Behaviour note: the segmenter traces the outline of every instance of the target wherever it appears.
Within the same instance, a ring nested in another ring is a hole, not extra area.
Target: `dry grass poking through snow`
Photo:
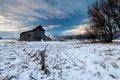
[[[82,44],[78,42],[54,42],[22,42],[10,40],[3,40],[1,41],[0,42],[0,80],[31,80],[32,78],[36,80],[120,80],[120,44],[116,43],[116,42],[107,44],[109,43],[104,44],[102,43]],[[50,71],[50,75],[48,77],[41,69],[41,64],[38,65],[37,63],[28,56],[30,52],[32,52],[31,54],[35,53],[38,49],[41,51],[43,50],[46,44],[50,44],[49,45],[47,48],[45,53],[46,57],[45,59],[46,63],[46,68]]]

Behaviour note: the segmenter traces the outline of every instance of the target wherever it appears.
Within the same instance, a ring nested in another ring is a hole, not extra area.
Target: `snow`
[[[12,40],[0,40],[0,80],[35,80],[33,79],[40,80],[120,80],[120,45],[119,41],[111,43],[82,43],[79,41],[73,41],[61,42],[57,41],[39,42],[27,42]],[[33,60],[33,58],[31,58],[27,55],[31,54],[29,55],[35,54],[37,50],[41,50],[40,51],[44,50],[44,49],[47,44],[48,44],[45,54],[46,55],[45,60],[46,67],[50,72],[49,76],[45,74],[44,71],[41,70],[41,65],[36,63],[38,63],[38,62]]]

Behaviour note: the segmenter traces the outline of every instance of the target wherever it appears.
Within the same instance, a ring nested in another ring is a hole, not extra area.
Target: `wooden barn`
[[[50,38],[45,35],[45,31],[40,24],[39,26],[34,29],[29,31],[23,32],[20,34],[20,40],[23,41],[47,41],[52,40]]]

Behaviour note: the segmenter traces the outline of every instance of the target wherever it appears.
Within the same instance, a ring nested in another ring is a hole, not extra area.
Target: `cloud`
[[[11,19],[7,19],[6,17],[2,16],[0,16],[0,31],[9,31],[14,29],[18,27],[15,25],[19,25],[20,23],[16,21]]]
[[[12,0],[10,3],[8,0],[4,0],[2,4],[4,9],[0,10],[0,11],[4,11],[5,12],[0,12],[1,14],[9,16],[7,15],[10,15],[6,13],[10,13],[16,15],[18,17],[22,16],[20,15],[24,16],[28,16],[37,17],[44,19],[53,18],[64,18],[62,17],[67,15],[58,8],[56,8],[50,5],[43,0],[35,0],[37,1],[31,0]]]
[[[79,35],[79,34],[83,35],[87,33],[86,28],[89,28],[91,26],[88,24],[84,24],[82,25],[74,26],[73,29],[69,30],[66,30],[62,32],[62,35]]]
[[[52,29],[60,27],[60,25],[49,25],[46,27],[44,27],[45,30]]]
[[[29,16],[43,18],[41,19],[57,18],[59,19],[69,17],[69,14],[72,14],[77,12],[81,13],[82,12],[86,12],[87,10],[88,5],[85,4],[90,4],[88,0],[79,0],[81,1],[77,0],[63,0],[65,1],[57,0],[51,0],[53,1],[49,0],[11,0],[13,1],[6,0],[2,0],[1,2],[0,0],[0,4],[2,8],[0,11],[1,11],[0,13],[4,15],[8,15],[7,16],[11,14],[13,14],[19,17],[21,16],[19,15]]]
[[[29,26],[29,22],[31,25],[31,21],[33,23],[38,21],[39,18],[42,19],[48,20],[46,19],[51,18],[63,18],[63,16],[67,15],[59,9],[55,8],[51,6],[43,0],[35,0],[37,1],[31,0],[11,0],[13,1],[5,0],[0,0],[0,25],[1,25],[0,27],[0,31],[9,31],[13,32],[11,31],[15,32],[19,31],[19,33],[22,27],[22,29],[25,28],[26,24]],[[52,28],[57,26],[58,25],[53,26],[55,25],[51,25],[47,28]]]
[[[4,26],[0,26],[0,31],[11,32],[15,33],[19,33],[30,30],[32,29],[28,27],[19,28],[16,26],[6,26],[2,25]]]
[[[38,25],[34,23],[36,22],[40,22],[41,20],[41,25],[43,20],[49,21],[50,20],[60,20],[64,19],[71,17],[72,14],[77,14],[86,13],[88,5],[91,1],[95,1],[93,0],[63,0],[65,1],[57,0],[10,0],[0,0],[0,31],[15,32],[20,32],[26,30],[28,30],[32,28],[31,26],[33,26]],[[45,28],[49,29],[57,28],[60,26],[58,25],[50,25]],[[83,22],[85,21],[84,19]],[[46,25],[48,25],[47,23]]]
[[[0,31],[11,32],[15,32],[13,33],[17,32],[18,32],[18,33],[22,31],[29,30],[31,28],[29,27],[19,27],[19,25],[23,24],[13,19],[9,19],[3,16],[0,16]]]
[[[3,18],[5,17],[0,15],[0,19],[5,19]]]
[[[90,23],[89,18],[83,18],[85,19],[81,20],[81,23],[89,23],[89,21]]]

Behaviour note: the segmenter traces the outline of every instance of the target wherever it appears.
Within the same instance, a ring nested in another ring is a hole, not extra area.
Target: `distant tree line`
[[[116,31],[120,30],[120,0],[97,0],[94,4],[89,7],[88,12],[90,19],[90,20],[92,24],[92,25],[91,27],[94,33],[94,34],[98,35],[96,37],[101,41],[109,42],[113,42],[111,41],[115,38],[117,38],[113,36],[118,32]]]
[[[1,40],[3,38],[1,37],[0,37]]]

